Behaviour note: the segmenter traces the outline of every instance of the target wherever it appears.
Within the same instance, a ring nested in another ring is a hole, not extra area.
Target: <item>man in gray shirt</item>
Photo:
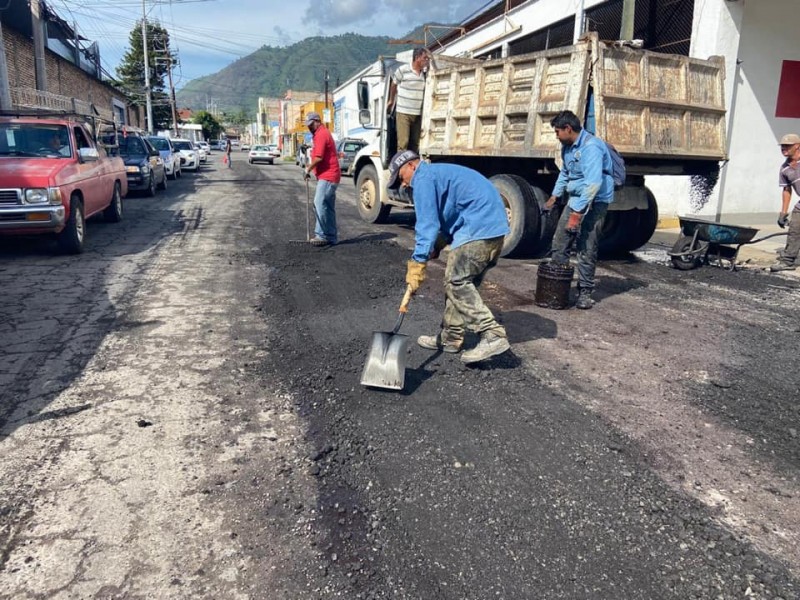
[[[781,152],[787,158],[780,169],[779,184],[782,188],[782,207],[777,223],[782,228],[789,226],[787,241],[778,261],[769,268],[772,272],[788,270],[794,270],[797,266],[797,259],[800,252],[800,201],[796,204],[789,219],[789,207],[793,190],[800,197],[800,135],[794,134],[786,134],[780,141]]]
[[[388,115],[396,109],[397,151],[408,150],[418,151],[419,142],[421,131],[421,117],[425,83],[425,77],[429,62],[429,52],[424,48],[416,48],[412,51],[412,64],[403,64],[395,71],[390,85],[389,96],[386,109]]]

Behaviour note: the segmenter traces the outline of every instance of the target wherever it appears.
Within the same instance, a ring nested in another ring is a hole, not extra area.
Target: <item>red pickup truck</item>
[[[68,253],[79,253],[83,250],[86,233],[86,219],[101,212],[108,221],[116,222],[122,219],[122,198],[128,193],[125,164],[121,158],[109,156],[103,147],[96,144],[87,127],[80,119],[33,116],[0,116],[0,235],[54,233],[62,250]]]

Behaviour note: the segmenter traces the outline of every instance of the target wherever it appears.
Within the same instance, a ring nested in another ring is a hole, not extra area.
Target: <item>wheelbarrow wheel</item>
[[[693,249],[693,236],[682,236],[676,242],[672,248],[671,253],[673,255],[671,258],[674,267],[680,270],[691,270],[701,266],[703,259],[703,253],[699,251],[689,254]],[[676,254],[682,256],[674,256]]]

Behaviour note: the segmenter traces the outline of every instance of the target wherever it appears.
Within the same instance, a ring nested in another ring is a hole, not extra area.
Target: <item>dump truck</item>
[[[602,41],[591,32],[574,45],[494,60],[478,60],[435,55],[427,78],[423,107],[420,154],[429,161],[454,163],[473,168],[494,182],[507,208],[511,233],[506,238],[502,255],[540,256],[548,253],[561,208],[545,213],[541,209],[549,196],[559,172],[561,146],[549,121],[562,110],[571,110],[583,121],[585,128],[613,145],[626,160],[626,184],[617,191],[603,226],[601,252],[631,251],[648,242],[658,222],[657,200],[644,183],[645,175],[693,175],[713,183],[726,154],[724,63],[720,56],[705,60],[638,49],[622,44]],[[413,198],[404,190],[387,190],[388,164],[397,147],[393,120],[384,114],[371,116],[370,82],[358,81],[359,119],[366,128],[373,122],[381,134],[357,155],[353,169],[359,215],[370,223],[384,222],[393,206],[413,207]],[[401,64],[393,59],[382,59],[384,106],[392,73]]]

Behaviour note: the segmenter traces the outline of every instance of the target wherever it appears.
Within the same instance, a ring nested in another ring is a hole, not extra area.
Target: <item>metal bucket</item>
[[[541,307],[559,310],[568,308],[569,303],[569,295],[574,269],[571,265],[561,265],[550,262],[539,265],[535,294],[535,304]]]

